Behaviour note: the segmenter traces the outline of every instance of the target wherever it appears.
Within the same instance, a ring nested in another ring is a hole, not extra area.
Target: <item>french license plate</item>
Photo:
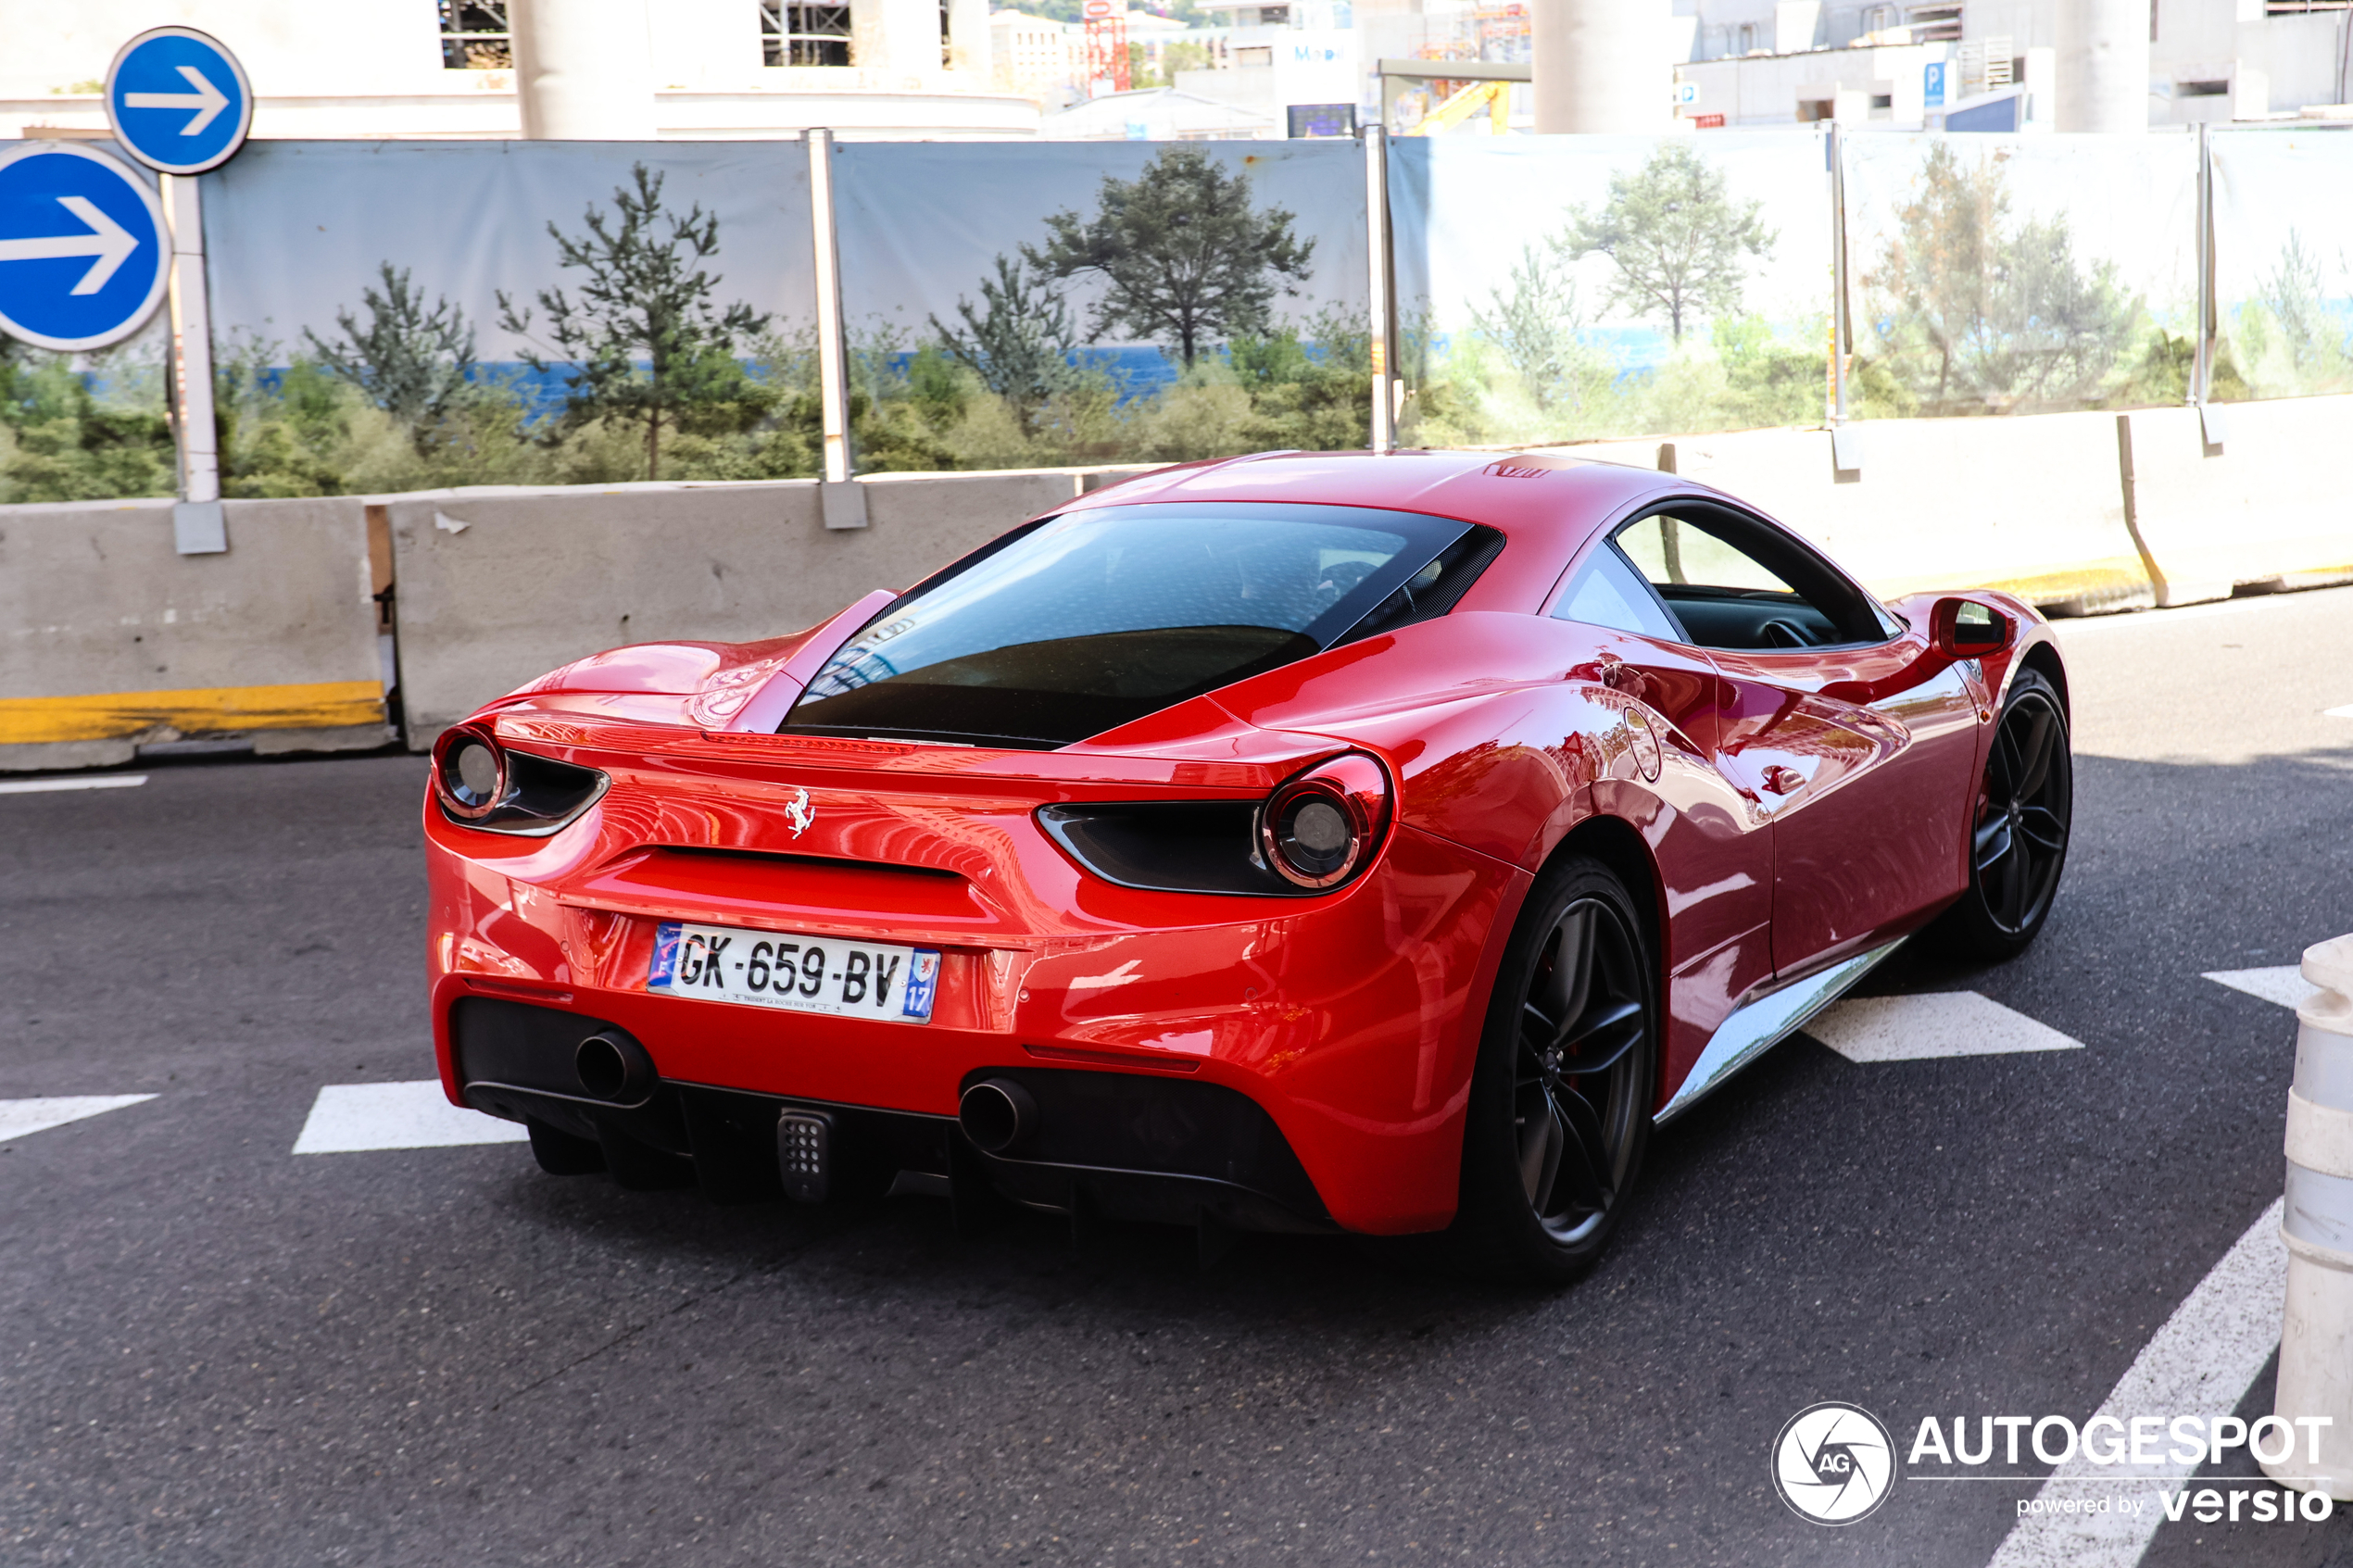
[[[838,1016],[922,1023],[931,1017],[941,964],[938,950],[669,922],[659,924],[648,978],[649,992]]]

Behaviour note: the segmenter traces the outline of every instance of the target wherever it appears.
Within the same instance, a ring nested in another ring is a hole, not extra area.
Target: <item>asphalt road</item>
[[[709,1207],[692,1193],[623,1193],[599,1179],[544,1177],[519,1144],[300,1157],[289,1152],[321,1085],[428,1077],[417,760],[387,757],[152,769],[143,787],[0,797],[0,1097],[154,1094],[147,1102],[0,1143],[0,1562],[185,1565],[1478,1562],[1985,1564],[2034,1485],[1900,1486],[1870,1519],[1838,1531],[1802,1522],[1775,1498],[1767,1452],[1785,1420],[1818,1399],[1862,1403],[1906,1436],[1924,1414],[2088,1413],[2278,1191],[2293,1015],[2199,974],[2281,963],[2353,923],[2353,721],[2322,711],[2353,701],[2353,589],[2064,626],[2074,668],[2079,809],[2071,867],[2051,925],[2024,960],[1980,973],[1904,957],[1873,981],[1879,992],[1973,989],[2084,1043],[2082,1050],[1858,1065],[1801,1036],[1657,1139],[1640,1203],[1603,1267],[1565,1293],[1514,1292],[1417,1272],[1343,1241],[1246,1238],[1215,1272],[1196,1272],[1189,1232],[1118,1229],[1080,1255],[1043,1219],[965,1241],[937,1201],[903,1198],[849,1213]],[[2149,1562],[2353,1562],[2353,1524],[2160,1528]],[[2267,1372],[2242,1413],[2269,1411]]]

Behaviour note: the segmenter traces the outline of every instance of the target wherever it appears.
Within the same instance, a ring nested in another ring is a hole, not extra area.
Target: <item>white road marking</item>
[[[2202,977],[2246,994],[2292,1009],[2297,1007],[2319,989],[2302,978],[2299,965],[2287,965],[2267,968],[2206,972]]]
[[[2323,716],[2341,718],[2353,719],[2353,704],[2349,704],[2323,710]]]
[[[0,1100],[0,1141],[5,1141],[155,1098],[152,1094],[119,1096],[57,1097]]]
[[[302,1154],[431,1148],[528,1141],[524,1126],[449,1104],[438,1079],[411,1082],[327,1085],[321,1089],[292,1153]]]
[[[2015,1052],[2082,1049],[2082,1043],[1975,992],[1844,998],[1808,1023],[1803,1031],[1855,1062],[1869,1063]]]
[[[2278,1345],[2284,1305],[2286,1252],[2280,1235],[2282,1202],[2275,1199],[2151,1338],[2096,1413],[2127,1424],[2134,1416],[2224,1415],[2235,1410]],[[2055,1469],[2039,1494],[2044,1499],[2142,1496],[2145,1504],[2139,1513],[2032,1514],[2020,1518],[1988,1568],[2134,1568],[2164,1516],[2158,1488],[2177,1487],[2198,1465],[2171,1462],[2171,1441],[2162,1449],[2169,1461],[2151,1465],[2095,1465],[2079,1456]]]
[[[60,777],[17,781],[0,782],[0,794],[18,794],[140,786],[147,782],[147,775],[109,774],[80,777]]]

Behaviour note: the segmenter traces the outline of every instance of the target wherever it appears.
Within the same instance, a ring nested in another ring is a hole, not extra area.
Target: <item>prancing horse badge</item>
[[[785,818],[795,838],[799,836],[813,823],[813,811],[807,790],[803,788],[796,790],[785,808]]]

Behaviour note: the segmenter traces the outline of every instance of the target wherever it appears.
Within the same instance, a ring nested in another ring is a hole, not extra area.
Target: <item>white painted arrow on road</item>
[[[0,240],[0,261],[93,257],[96,259],[69,292],[75,295],[86,295],[99,291],[138,247],[138,239],[105,214],[88,197],[63,194],[55,199],[89,227],[86,233]]]
[[[195,111],[178,134],[187,137],[201,133],[231,101],[194,66],[182,65],[177,68],[181,75],[196,89],[193,94],[126,93],[123,101],[126,107],[151,109],[186,108]]]
[[[152,1094],[111,1096],[50,1097],[24,1099],[0,1099],[0,1141],[5,1141],[156,1098]]]

